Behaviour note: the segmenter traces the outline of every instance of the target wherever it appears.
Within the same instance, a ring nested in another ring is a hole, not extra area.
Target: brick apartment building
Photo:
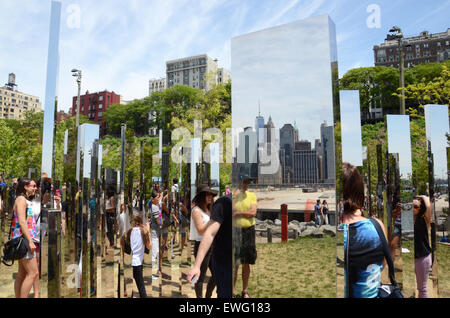
[[[434,62],[442,62],[450,59],[450,27],[447,31],[439,33],[431,34],[427,31],[421,32],[419,36],[407,37],[402,40],[402,48],[404,56],[404,67],[409,68],[419,64]],[[398,68],[400,59],[398,45],[398,41],[392,37],[388,37],[383,44],[373,46],[374,54],[375,66],[385,66]]]
[[[100,125],[100,137],[102,137],[106,134],[107,130],[106,125],[104,121],[104,114],[105,110],[109,108],[113,104],[121,104],[121,96],[115,93],[114,91],[110,92],[106,90],[105,91],[93,93],[89,93],[89,91],[86,91],[86,94],[80,96],[80,114],[84,115],[91,121],[96,123]],[[74,96],[71,111],[71,115],[74,116],[76,115],[77,103],[77,96]]]

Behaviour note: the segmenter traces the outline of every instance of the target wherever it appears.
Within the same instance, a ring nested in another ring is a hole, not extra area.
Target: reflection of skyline
[[[253,114],[257,113],[260,102],[262,115],[270,111],[274,123],[280,128],[280,123],[296,123],[301,132],[301,139],[308,140],[320,139],[320,123],[326,120],[328,124],[333,125],[332,94],[330,29],[333,24],[327,15],[323,15],[233,38],[231,42],[232,50],[232,71],[233,75],[232,114],[233,127],[247,127],[246,124],[254,120]]]
[[[446,150],[447,146],[447,140],[446,133],[449,133],[448,105],[425,105],[426,132],[427,140],[431,140],[431,149],[433,154],[434,164],[434,170],[435,178],[443,179],[447,179],[447,154]]]

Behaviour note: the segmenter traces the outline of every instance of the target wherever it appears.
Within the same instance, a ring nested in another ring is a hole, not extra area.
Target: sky
[[[448,117],[448,105],[425,105],[426,132],[427,140],[431,140],[431,149],[433,154],[434,166],[434,172],[435,178],[445,179],[447,172],[447,155],[446,148],[448,144],[446,134],[450,133]]]
[[[218,58],[220,67],[231,70],[230,38],[310,17],[326,14],[336,23],[337,49],[340,76],[353,67],[373,66],[373,45],[382,43],[389,29],[394,25],[400,26],[406,36],[416,35],[425,30],[434,33],[445,31],[450,26],[448,22],[450,0],[416,1],[400,0],[396,1],[316,0],[309,1],[297,0],[276,1],[266,0],[207,0],[191,1],[183,0],[161,1],[137,0],[62,0],[58,94],[60,109],[68,110],[77,91],[76,83],[70,72],[74,67],[83,70],[82,92],[108,90],[121,94],[126,101],[148,96],[148,81],[153,78],[165,77],[165,61],[173,59],[206,53],[213,58]],[[0,76],[6,84],[8,74],[14,71],[19,90],[39,97],[44,101],[50,12],[50,0],[1,0],[0,5]],[[256,116],[257,104],[254,111]]]
[[[397,153],[399,157],[399,167],[401,178],[410,180],[412,173],[411,147],[410,128],[410,121],[408,115],[387,115],[387,123],[388,145],[388,149],[389,153]]]
[[[362,166],[363,162],[363,155],[360,118],[360,104],[359,91],[351,90],[342,90],[340,93],[340,104],[341,126],[342,157],[342,162],[347,162],[355,166]]]
[[[233,38],[231,44],[233,77],[232,94],[232,127],[255,126],[255,113],[249,110],[257,108],[261,103],[261,111],[266,123],[271,115],[277,132],[285,124],[295,121],[299,131],[300,139],[311,141],[314,145],[314,139],[320,139],[320,126],[325,120],[329,125],[333,125],[333,107],[330,48],[329,21],[326,15],[317,16]]]

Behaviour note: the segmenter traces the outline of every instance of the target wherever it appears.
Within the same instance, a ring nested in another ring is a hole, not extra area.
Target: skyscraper
[[[285,124],[280,130],[280,149],[284,149],[284,159],[282,156],[282,168],[283,184],[291,184],[293,181],[293,152],[296,140],[295,139],[297,135],[298,139],[298,131],[296,135],[296,130],[291,124]]]
[[[322,156],[322,169],[323,175],[322,177],[325,183],[335,183],[335,159],[334,136],[334,126],[328,126],[326,122],[321,124],[320,132],[321,132]]]
[[[280,159],[277,154],[276,159],[278,162],[278,168],[275,173],[268,174],[264,173],[263,169],[272,163],[261,163],[261,161],[258,162],[258,185],[280,185],[282,182],[282,178],[281,174],[282,172],[281,165],[279,165]],[[270,115],[268,122],[264,125],[263,144],[263,152],[265,152],[268,157],[272,157],[272,152],[278,153],[280,149],[272,149],[272,145],[276,146],[278,145],[278,141],[275,134],[272,133],[275,132],[275,126]]]

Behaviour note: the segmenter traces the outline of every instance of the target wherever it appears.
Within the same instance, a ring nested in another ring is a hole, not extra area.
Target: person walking
[[[315,223],[316,226],[320,226],[322,221],[321,214],[322,216],[320,201],[320,199],[317,199],[314,207]]]
[[[237,190],[233,192],[233,201],[234,199],[233,209],[234,225],[236,233],[240,236],[238,239],[239,248],[236,248],[235,260],[236,260],[234,276],[234,286],[236,284],[239,266],[242,263],[242,281],[243,283],[242,298],[250,298],[248,291],[248,284],[250,276],[250,265],[254,265],[257,259],[255,226],[256,222],[255,218],[257,213],[257,199],[254,193],[247,190],[251,180],[247,177],[244,177],[241,181]]]
[[[194,257],[197,257],[199,247],[204,233],[209,225],[211,209],[213,202],[213,198],[217,195],[217,191],[210,189],[208,185],[202,184],[197,189],[197,193],[193,200],[195,205],[191,212],[190,239],[191,240],[195,241],[194,246]],[[215,286],[214,274],[210,260],[211,254],[211,249],[206,254],[200,267],[201,271],[196,284],[195,285],[195,290],[197,298],[202,298],[203,283],[208,267],[210,270],[212,275],[208,282],[205,297],[210,299]]]
[[[158,193],[154,189],[151,195],[151,199],[149,202],[149,211],[152,211],[149,215],[149,223],[151,228],[152,244],[152,271],[157,275],[152,274],[152,279],[154,280],[158,279],[157,277],[161,271],[162,264],[161,259],[161,249],[160,242],[162,221],[160,209],[160,198]]]
[[[427,287],[429,272],[432,265],[432,256],[429,236],[429,232],[431,219],[431,206],[429,198],[425,196],[416,196],[413,201],[414,229],[414,247],[415,269],[417,288],[419,298],[428,298],[428,291]]]
[[[217,298],[232,298],[233,291],[232,282],[232,205],[231,194],[222,197],[216,200],[213,205],[209,225],[204,234],[198,250],[194,265],[187,275],[187,281],[191,284],[193,277],[199,277],[201,272],[201,265],[212,245],[212,253],[211,258],[213,271],[217,288]]]
[[[327,225],[329,224],[328,215],[329,210],[327,201],[325,200],[323,200],[321,208],[322,224],[326,224]]]
[[[142,216],[138,213],[135,213],[133,217],[132,226],[126,233],[126,240],[127,244],[130,244],[132,255],[132,259],[133,277],[139,292],[140,298],[147,298],[147,296],[143,276],[143,260],[146,247],[149,251],[152,248],[148,230],[146,228],[143,224]]]
[[[33,180],[21,178],[18,183],[15,202],[13,208],[13,212],[10,237],[13,239],[23,236],[28,243],[28,252],[23,258],[19,260],[19,268],[14,285],[15,297],[18,298],[28,298],[31,289],[35,281],[39,276],[38,265],[36,259],[36,246],[33,240],[39,235],[36,229],[36,221],[35,219],[31,200],[37,189],[36,183]]]
[[[381,274],[385,261],[382,244],[381,240],[375,227],[370,220],[363,217],[361,210],[364,204],[364,184],[357,168],[348,163],[344,163],[342,176],[343,180],[343,187],[344,209],[343,219],[344,227],[344,245],[345,257],[344,261],[345,275],[345,296],[349,298],[374,298],[378,296],[378,290],[381,280]],[[380,220],[375,219],[380,225],[386,238],[386,231],[383,224]]]

